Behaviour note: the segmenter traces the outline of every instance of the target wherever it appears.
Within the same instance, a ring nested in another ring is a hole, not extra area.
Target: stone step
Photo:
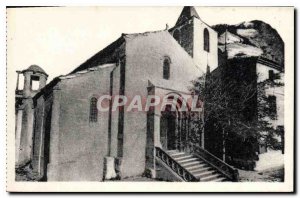
[[[224,182],[228,180],[224,177],[220,177],[209,181],[210,182]]]
[[[178,152],[174,150],[169,150],[171,151],[166,151],[167,154],[171,156],[173,154],[179,153]]]
[[[200,161],[192,161],[190,162],[186,162],[181,164],[184,168],[188,168],[192,166],[196,166],[197,165],[202,167],[207,165],[206,164]]]
[[[206,178],[205,177],[214,175],[217,173],[213,170],[209,170],[211,171],[206,171],[198,173],[193,174],[194,176],[200,179],[202,178]]]
[[[216,170],[207,163],[201,159],[197,158],[190,154],[188,154],[184,152],[176,150],[168,150],[167,153],[170,156],[178,163],[184,168],[192,174],[201,181],[204,182],[217,182],[228,181],[227,178],[218,173],[217,170]]]
[[[181,160],[189,158],[192,158],[194,156],[190,155],[182,155],[173,157],[175,160]]]
[[[174,157],[182,155],[187,155],[183,152],[177,152],[175,153],[167,153],[171,156]]]
[[[197,166],[196,168],[192,168],[191,170],[191,168],[187,168],[187,170],[193,174],[201,173],[212,169],[212,168],[206,165],[204,166],[199,166],[201,167]]]
[[[176,160],[177,162],[182,163],[190,162],[194,161],[198,161],[198,158],[188,158],[186,159]]]
[[[205,176],[200,179],[200,181],[210,181],[218,178],[221,176],[218,174],[215,174],[211,175]]]
[[[165,152],[169,153],[176,152],[180,152],[177,150],[168,150]]]

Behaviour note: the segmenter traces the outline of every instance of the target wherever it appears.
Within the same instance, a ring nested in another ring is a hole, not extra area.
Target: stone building
[[[184,7],[175,26],[168,30],[131,34],[123,34],[115,41],[82,64],[67,75],[59,76],[46,85],[47,74],[40,67],[32,66],[22,72],[25,76],[25,89],[17,91],[17,102],[16,115],[17,121],[16,136],[17,144],[16,148],[17,164],[21,166],[29,162],[33,172],[38,176],[38,180],[57,181],[100,181],[113,178],[123,178],[145,174],[157,178],[163,178],[168,180],[191,181],[212,181],[237,180],[237,171],[205,150],[204,131],[200,126],[203,118],[203,112],[194,113],[189,110],[185,113],[179,112],[179,108],[187,97],[193,96],[192,89],[194,81],[205,73],[207,68],[214,70],[218,65],[218,34],[208,25],[202,21],[193,7]],[[122,95],[133,99],[136,95],[146,98],[150,96],[165,97],[169,99],[176,97],[176,112],[172,113],[156,108],[146,111],[126,111],[126,104],[114,110],[110,101],[108,101],[108,111],[98,111],[97,107],[99,98],[104,95],[115,96]],[[32,91],[30,82],[37,79],[41,82],[38,91]],[[196,134],[193,140],[196,144],[191,144],[191,133]]]

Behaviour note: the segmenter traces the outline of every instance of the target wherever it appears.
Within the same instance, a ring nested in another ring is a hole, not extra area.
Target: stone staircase
[[[187,171],[195,178],[199,181],[204,182],[219,182],[230,181],[225,176],[212,166],[200,158],[186,153],[175,150],[167,150],[169,151],[165,151],[169,156]]]

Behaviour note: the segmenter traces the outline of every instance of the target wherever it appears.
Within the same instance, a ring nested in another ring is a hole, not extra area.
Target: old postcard
[[[294,188],[294,17],[294,7],[207,7],[184,6],[180,7],[7,7],[7,191],[18,192],[56,191],[65,192],[76,191],[95,192],[283,192],[292,192]]]

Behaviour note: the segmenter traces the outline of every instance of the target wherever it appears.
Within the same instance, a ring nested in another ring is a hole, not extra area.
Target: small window
[[[167,80],[170,78],[170,59],[167,57],[165,57],[163,64],[163,78]]]
[[[176,29],[173,34],[174,39],[180,44],[181,42],[181,35],[179,30],[177,29]]]
[[[31,90],[35,91],[39,89],[39,82],[40,84],[39,80],[39,76],[31,76],[31,82],[30,80]]]
[[[207,28],[205,28],[204,31],[204,50],[208,52],[210,51],[209,36],[209,32]]]
[[[97,122],[98,115],[97,102],[98,101],[97,98],[93,97],[92,99],[91,97],[90,104],[90,114],[89,121],[92,122]]]
[[[274,81],[274,75],[275,77],[274,72],[273,70],[269,70],[269,80]]]

